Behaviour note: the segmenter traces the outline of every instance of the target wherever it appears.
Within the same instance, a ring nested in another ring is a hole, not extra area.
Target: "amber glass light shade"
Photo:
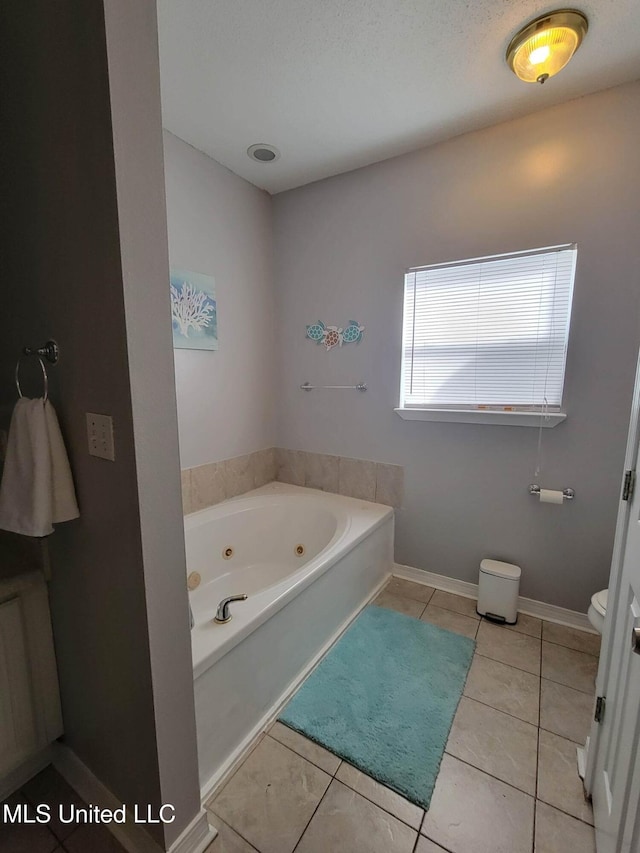
[[[523,28],[512,40],[507,51],[506,61],[517,77],[525,82],[544,82],[564,68],[580,45],[588,28],[588,21],[580,12],[573,10],[562,10],[539,17]]]

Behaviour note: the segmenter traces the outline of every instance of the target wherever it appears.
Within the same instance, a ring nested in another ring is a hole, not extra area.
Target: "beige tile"
[[[82,807],[86,805],[78,794],[73,790],[58,772],[50,765],[26,783],[22,788],[22,792],[28,801],[34,806],[45,803],[51,807],[51,820],[47,825],[60,841],[64,841],[77,827],[76,823],[69,824],[61,822],[59,818],[59,809],[62,805],[65,814],[68,814],[71,806]]]
[[[450,756],[445,753],[429,810],[426,814],[421,833],[453,853],[531,853],[533,838],[534,799],[526,794]]]
[[[536,675],[540,675],[540,662],[541,640],[520,633],[505,631],[502,626],[496,625],[483,620],[479,628],[477,636],[477,653],[490,658],[526,671]]]
[[[402,506],[404,495],[404,469],[402,466],[376,463],[376,494],[375,498],[376,502],[398,508]]]
[[[276,479],[280,482],[301,486],[305,486],[305,471],[304,458],[305,454],[301,451],[289,450],[282,448],[276,448]]]
[[[600,635],[577,629],[548,622],[544,622],[543,629],[543,640],[560,645],[598,657],[600,652],[601,639]]]
[[[364,460],[339,457],[339,494],[368,501],[375,501],[376,483],[376,463]]]
[[[421,835],[415,849],[415,853],[448,853],[443,848]]]
[[[309,453],[305,453],[304,457],[305,473],[305,486],[329,492],[338,493],[339,468],[339,457],[327,454]]]
[[[275,739],[332,776],[334,776],[341,762],[340,758],[282,723],[276,721],[269,731],[269,735]]]
[[[593,823],[592,805],[585,799],[582,782],[578,774],[576,744],[566,739],[541,729],[539,735],[538,786],[537,793],[538,799],[588,823]]]
[[[542,620],[522,613],[518,613],[517,621],[515,625],[511,625],[505,624],[500,626],[505,630],[525,634],[532,637],[540,638],[542,633]]]
[[[424,603],[416,600],[402,597],[388,592],[385,588],[372,602],[375,606],[385,607],[419,619],[425,607]]]
[[[537,727],[463,696],[460,702],[449,737],[446,749],[448,753],[529,794],[535,795],[536,782],[538,734]]]
[[[536,801],[535,839],[535,853],[596,853],[595,833],[591,826],[561,812],[542,802]]]
[[[226,496],[224,473],[224,463],[215,462],[189,469],[191,473],[191,511],[197,511],[225,500]]]
[[[482,656],[475,655],[471,667],[463,694],[534,725],[538,724],[540,680],[537,676]]]
[[[578,744],[584,744],[589,733],[594,711],[594,695],[588,694],[543,678],[541,682],[540,727],[571,740]]]
[[[478,629],[479,621],[461,614],[435,606],[430,603],[426,608],[421,617],[421,620],[445,629],[474,639]]]
[[[191,472],[191,469],[182,469],[181,474],[182,506],[183,504],[183,515],[186,515],[192,512]]]
[[[387,592],[420,601],[426,604],[429,602],[435,591],[432,587],[423,584],[417,583],[393,576],[385,588]]]
[[[92,853],[125,853],[125,849],[105,826],[85,824],[76,829],[64,842],[64,847],[67,853],[87,853],[88,850]]]
[[[417,837],[417,832],[348,787],[334,779],[296,849],[296,853],[377,853],[411,853]]]
[[[424,814],[424,810],[365,774],[346,762],[342,762],[336,776],[338,780],[364,797],[418,831]]]
[[[211,804],[209,808],[245,839],[263,853],[291,853],[331,781],[331,777],[275,740],[266,737],[249,756]]]
[[[203,853],[256,853],[256,849],[248,843],[217,816],[212,815],[211,824],[218,830],[218,834],[215,840],[206,849]]]
[[[593,656],[561,646],[542,641],[542,676],[548,679],[592,695],[595,688],[595,679],[597,671],[598,660]]]
[[[250,454],[251,458],[250,463],[252,467],[253,479],[253,487],[258,488],[271,482],[276,479],[276,471],[275,448],[267,448]]]
[[[254,488],[254,475],[252,454],[246,454],[225,460],[222,464],[226,497],[229,498],[243,494]]]
[[[25,799],[19,792],[12,795],[0,804],[0,848],[3,853],[51,853],[58,845],[58,841],[51,831],[44,825],[37,824],[11,823],[3,823],[2,818],[2,810],[5,803],[13,810],[19,805],[24,806],[28,804]],[[35,819],[35,813],[29,805],[29,817]]]
[[[440,590],[436,590],[430,603],[441,608],[456,612],[478,620],[481,619],[476,610],[477,600],[457,595]]]

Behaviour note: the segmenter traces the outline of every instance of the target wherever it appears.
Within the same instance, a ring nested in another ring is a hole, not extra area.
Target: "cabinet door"
[[[37,739],[34,720],[30,669],[25,637],[25,628],[21,604],[18,597],[0,604],[0,775],[11,770],[32,753],[37,746]]]

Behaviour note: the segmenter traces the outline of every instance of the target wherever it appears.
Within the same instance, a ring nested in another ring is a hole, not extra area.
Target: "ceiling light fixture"
[[[258,143],[250,146],[247,150],[247,155],[253,160],[262,163],[268,163],[277,160],[280,156],[280,152],[272,145],[262,143]]]
[[[582,42],[588,28],[588,21],[582,13],[575,10],[563,9],[539,17],[529,23],[514,36],[507,50],[506,61],[517,77],[525,82],[537,82],[542,83],[559,72],[570,60]]]

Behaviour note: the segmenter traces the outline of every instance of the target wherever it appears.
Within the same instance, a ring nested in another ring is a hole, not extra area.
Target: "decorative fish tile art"
[[[359,325],[357,321],[351,320],[346,328],[340,328],[336,326],[326,326],[323,322],[319,321],[314,324],[306,326],[306,337],[318,344],[324,345],[327,351],[336,346],[341,346],[348,343],[361,343],[365,326]]]

